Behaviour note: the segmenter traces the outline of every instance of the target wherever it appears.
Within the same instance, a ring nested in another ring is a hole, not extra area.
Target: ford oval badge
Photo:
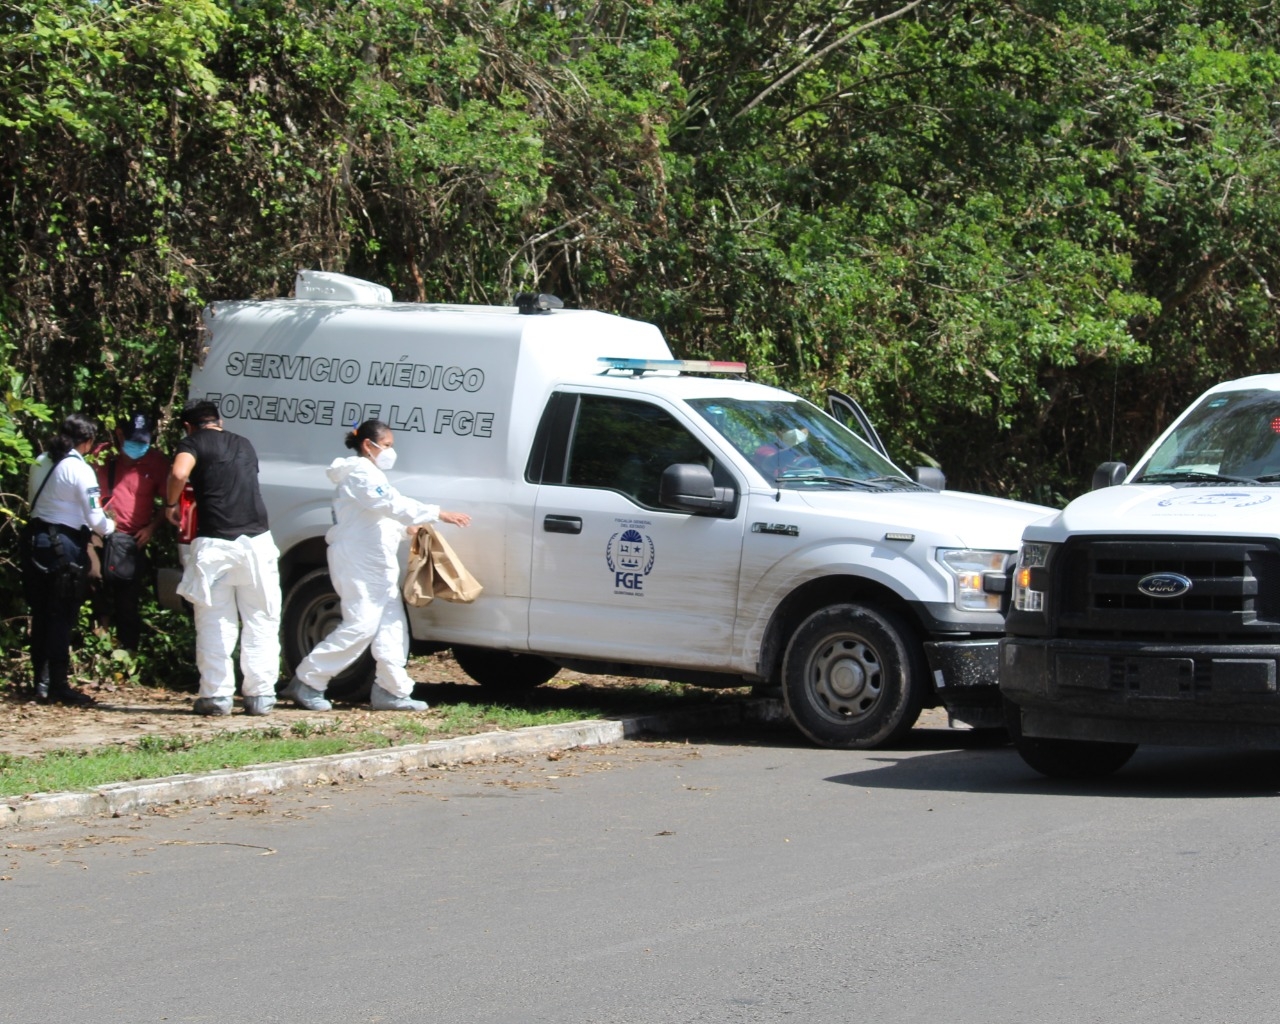
[[[1192,580],[1181,574],[1170,572],[1161,572],[1147,575],[1138,581],[1137,588],[1142,594],[1154,598],[1176,598],[1184,595],[1192,589],[1193,584]]]

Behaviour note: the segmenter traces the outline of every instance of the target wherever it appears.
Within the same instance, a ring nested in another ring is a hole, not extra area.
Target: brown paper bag
[[[402,596],[408,605],[420,607],[429,604],[434,598],[434,572],[430,557],[430,539],[425,528],[419,528],[413,531],[406,573],[402,586]]]
[[[482,591],[482,586],[465,567],[450,546],[432,526],[425,525],[418,528],[413,537],[407,570],[402,590],[405,602],[418,607],[427,605],[435,598],[456,603],[472,603]]]

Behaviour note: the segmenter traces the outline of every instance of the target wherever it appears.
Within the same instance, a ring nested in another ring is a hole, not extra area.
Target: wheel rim
[[[833,719],[845,724],[865,718],[875,710],[883,692],[884,676],[883,667],[875,649],[858,636],[841,635],[832,638],[818,649],[810,661],[807,674],[810,690],[817,708]]]
[[[340,625],[342,617],[340,601],[336,594],[330,594],[313,601],[300,617],[297,633],[301,652],[305,655]]]

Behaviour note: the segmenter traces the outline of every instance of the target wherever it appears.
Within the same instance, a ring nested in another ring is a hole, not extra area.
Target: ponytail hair
[[[368,419],[345,435],[344,442],[346,447],[358,453],[362,451],[363,443],[367,440],[377,445],[378,439],[390,433],[390,427],[383,421],[376,419]]]
[[[98,434],[98,427],[95,421],[81,413],[77,412],[68,415],[62,423],[58,434],[51,439],[48,446],[48,452],[53,463],[56,464],[66,457],[74,448],[86,442],[95,440]]]

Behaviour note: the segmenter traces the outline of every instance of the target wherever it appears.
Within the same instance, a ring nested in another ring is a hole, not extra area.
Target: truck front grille
[[[1193,635],[1203,641],[1263,640],[1271,634],[1280,635],[1280,542],[1273,540],[1207,540],[1199,538],[1149,540],[1077,538],[1065,543],[1053,571],[1056,636],[1165,640]],[[1153,597],[1139,590],[1140,580],[1161,573],[1174,573],[1191,581],[1185,593],[1172,597]]]

